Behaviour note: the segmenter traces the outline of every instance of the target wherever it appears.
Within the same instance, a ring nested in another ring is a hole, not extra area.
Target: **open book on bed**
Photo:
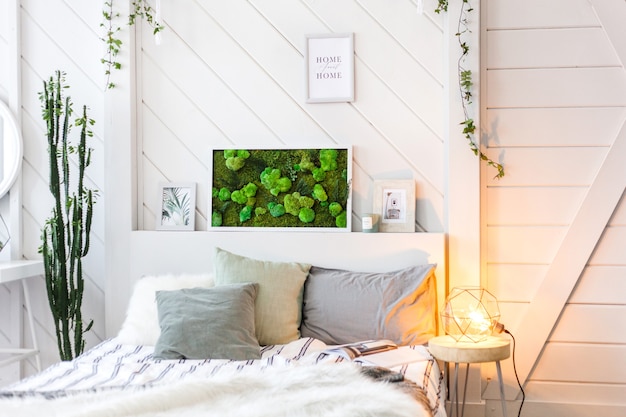
[[[404,364],[423,360],[423,357],[409,346],[399,346],[392,341],[383,339],[384,340],[370,340],[334,346],[324,351],[326,353],[333,354],[337,354],[349,360],[362,363],[368,365],[375,365],[389,368]]]

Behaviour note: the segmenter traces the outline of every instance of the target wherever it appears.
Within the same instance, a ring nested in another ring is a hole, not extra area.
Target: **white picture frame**
[[[412,178],[408,180],[376,180],[374,183],[373,206],[373,212],[380,215],[379,232],[415,232],[415,182]]]
[[[196,185],[194,182],[168,182],[159,184],[159,188],[156,218],[156,230],[168,230],[191,231],[195,230]]]
[[[310,34],[305,37],[305,63],[306,103],[343,102],[354,102],[354,40],[353,33],[345,33],[343,34]]]

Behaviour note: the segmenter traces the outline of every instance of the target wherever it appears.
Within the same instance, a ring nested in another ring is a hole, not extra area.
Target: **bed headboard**
[[[143,276],[170,273],[204,273],[213,271],[213,253],[216,246],[237,254],[261,260],[303,262],[323,267],[344,269],[366,272],[381,272],[399,269],[418,264],[436,263],[437,292],[439,306],[445,297],[447,276],[446,265],[445,235],[438,233],[343,233],[294,231],[290,232],[262,231],[229,231],[199,232],[137,231],[131,233],[131,254],[130,279],[115,284],[119,291],[115,297],[115,304],[107,309],[108,329],[117,329],[121,326],[134,283]]]

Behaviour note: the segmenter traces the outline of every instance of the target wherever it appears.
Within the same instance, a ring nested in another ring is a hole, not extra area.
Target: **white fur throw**
[[[125,320],[118,335],[119,342],[124,344],[154,346],[160,336],[160,332],[155,293],[162,290],[167,291],[197,287],[209,288],[214,286],[213,274],[182,274],[178,275],[166,274],[167,275],[146,276],[140,279],[135,285],[128,307]]]
[[[397,388],[394,383],[378,382],[361,374],[357,366],[349,363],[335,364],[306,365],[267,369],[262,372],[242,372],[227,374],[217,374],[214,378],[184,380],[175,384],[122,391],[99,391],[72,395],[52,400],[36,397],[4,400],[0,401],[0,416],[25,417],[46,415],[46,417],[87,417],[198,417],[202,416],[231,417],[417,417],[433,416],[427,404],[421,404],[411,395]]]

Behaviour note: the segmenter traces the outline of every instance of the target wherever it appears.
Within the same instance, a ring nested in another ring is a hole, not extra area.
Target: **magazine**
[[[329,354],[336,354],[348,360],[359,362],[365,365],[372,365],[390,368],[409,363],[427,360],[421,353],[408,346],[398,346],[393,342],[389,340],[371,340],[335,346],[324,351]]]
[[[349,360],[354,360],[363,356],[370,355],[396,349],[398,346],[390,340],[368,340],[370,341],[365,341],[341,345],[335,346],[325,351],[328,353],[333,353],[338,354]]]

